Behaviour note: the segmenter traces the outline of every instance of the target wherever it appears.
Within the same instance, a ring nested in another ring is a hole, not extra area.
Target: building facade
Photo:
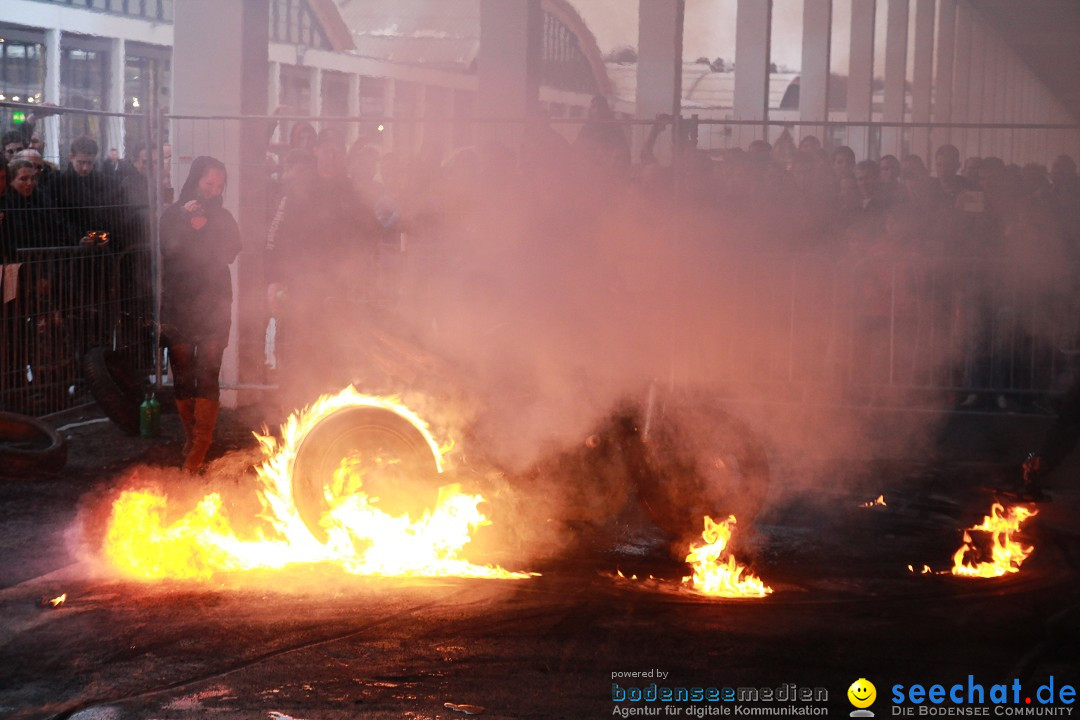
[[[331,0],[270,0],[269,101],[266,113],[293,116],[371,118],[370,128],[356,122],[344,124],[352,140],[368,128],[380,133],[376,139],[390,149],[415,151],[426,141],[450,150],[473,142],[472,122],[477,88],[476,61],[480,37],[480,0],[445,0],[440,13],[432,16],[420,0],[344,4],[342,9]],[[0,102],[55,105],[94,112],[148,114],[171,109],[170,97],[174,0],[7,0],[0,21]],[[543,0],[543,100],[557,116],[583,116],[593,94],[611,95],[612,88],[594,38],[566,0]],[[116,148],[120,154],[143,139],[145,124],[109,122],[103,116],[71,113],[41,124],[50,161],[64,159],[63,145],[80,134],[95,136],[103,149]],[[27,114],[25,109],[0,106],[0,126],[19,124]],[[282,122],[276,140],[284,141],[291,123]],[[398,18],[389,27],[385,18]]]

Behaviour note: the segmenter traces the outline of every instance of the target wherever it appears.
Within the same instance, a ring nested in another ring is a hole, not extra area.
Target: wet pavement
[[[169,442],[126,439],[105,423],[71,428],[72,460],[63,475],[0,484],[0,547],[4,552],[0,598],[0,718],[463,718],[586,718],[619,716],[629,709],[666,717],[700,717],[793,707],[807,714],[846,716],[853,710],[845,691],[859,677],[877,685],[876,717],[894,715],[894,686],[969,684],[1021,683],[1018,709],[1053,677],[1056,689],[1080,684],[1079,488],[1064,481],[1025,528],[1024,540],[1037,548],[1018,574],[985,581],[910,572],[907,566],[947,570],[964,529],[987,514],[993,497],[982,488],[998,466],[975,454],[955,453],[953,462],[883,461],[815,466],[815,491],[774,492],[754,527],[741,528],[735,551],[775,592],[762,600],[713,600],[677,588],[686,566],[674,561],[641,516],[625,512],[585,543],[533,567],[506,567],[542,573],[528,580],[382,580],[350,577],[333,568],[311,567],[223,576],[204,583],[139,583],[96,575],[64,536],[93,499],[107,497],[117,477],[134,466],[172,462]],[[771,688],[775,698],[806,691],[817,700],[771,701],[648,701],[652,685],[660,689]],[[224,421],[220,445],[238,454],[250,450],[245,416]],[[776,462],[774,478],[799,471],[790,463]],[[887,507],[858,507],[881,492]],[[56,609],[41,602],[62,593],[68,600]]]

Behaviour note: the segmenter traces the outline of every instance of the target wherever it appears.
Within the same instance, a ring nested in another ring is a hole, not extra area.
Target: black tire
[[[687,405],[667,409],[658,420],[646,444],[647,464],[652,472],[644,474],[639,484],[639,492],[648,512],[659,527],[677,539],[692,539],[701,535],[704,515],[708,515],[718,522],[733,514],[743,526],[753,520],[761,510],[767,495],[770,474],[767,454],[763,444],[753,431],[740,420],[723,411]]]
[[[0,475],[16,476],[28,473],[45,472],[57,472],[63,468],[67,460],[67,446],[64,437],[48,424],[29,416],[8,412],[0,412]]]
[[[134,436],[139,434],[139,408],[149,387],[148,383],[140,378],[123,359],[119,353],[102,347],[96,347],[87,352],[83,359],[83,376],[92,395],[103,412],[126,434]]]
[[[363,490],[370,496],[379,498],[378,508],[394,516],[406,513],[415,521],[436,503],[440,482],[436,458],[422,433],[405,418],[387,409],[375,407],[350,407],[333,412],[308,431],[298,446],[291,474],[293,498],[301,518],[315,537],[324,544],[329,537],[319,521],[329,506],[323,488],[330,484],[343,460],[352,458],[362,463]]]

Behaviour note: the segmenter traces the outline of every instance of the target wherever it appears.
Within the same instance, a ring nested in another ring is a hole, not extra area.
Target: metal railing
[[[683,334],[670,337],[673,367],[699,377],[706,368],[737,393],[768,388],[778,396],[805,400],[807,387],[836,387],[832,399],[874,402],[876,391],[902,391],[906,402],[920,394],[938,399],[944,394],[995,399],[999,394],[1026,402],[1056,391],[1072,377],[1078,334],[1077,294],[1071,280],[996,259],[884,253],[860,254],[749,251],[704,257],[696,271],[708,269],[709,306],[672,308],[691,316]],[[286,124],[300,122],[347,128],[350,138],[366,136],[382,150],[410,161],[432,123],[459,126],[462,120],[378,118],[387,133],[371,137],[374,118],[224,118],[117,116],[97,112],[100,121],[111,124],[106,136],[121,137],[125,123],[136,123],[160,152],[149,161],[141,198],[82,208],[101,212],[102,226],[67,231],[55,246],[21,248],[3,273],[0,313],[0,407],[37,414],[52,412],[84,398],[78,358],[95,344],[121,350],[141,374],[160,370],[154,318],[159,297],[156,222],[160,188],[178,186],[192,156],[239,157],[229,145],[234,122],[265,129],[268,151],[283,156]],[[456,263],[453,244],[442,242],[438,225],[427,227],[421,243],[404,230],[390,234],[379,246],[365,302],[386,308],[400,308],[403,298],[439,285],[428,282]],[[1011,132],[1013,149],[1038,148],[1041,163],[1053,158],[1046,138],[1077,131],[1072,127],[955,126],[952,132]],[[718,149],[708,138],[723,138],[723,147],[757,128],[769,137],[786,124],[729,123],[701,122],[699,147]],[[237,288],[242,324],[266,326],[267,309],[250,301],[263,295],[257,268]],[[521,123],[476,119],[468,135],[474,140],[521,137]],[[240,336],[241,357],[262,357],[264,339],[260,331]],[[115,242],[106,248],[83,247],[80,234],[92,230],[111,231]],[[171,168],[161,139],[166,129],[177,155]],[[579,128],[562,120],[551,127],[571,139]],[[863,123],[846,129],[851,134],[891,129]],[[648,131],[648,123],[629,123],[627,137]],[[277,182],[269,165],[258,167],[269,183]],[[826,138],[840,138],[844,129],[832,124]],[[412,307],[437,306],[441,299],[430,297]],[[248,244],[245,253],[258,256],[262,248]],[[1032,132],[1032,142],[1016,139]],[[258,226],[244,229],[258,237]]]
[[[81,383],[81,358],[90,348],[101,346],[120,351],[132,366],[148,373],[154,359],[150,254],[145,248],[116,252],[105,249],[67,247],[20,251],[16,262],[4,265],[0,319],[3,341],[0,345],[0,408],[35,415],[49,414],[88,400]]]

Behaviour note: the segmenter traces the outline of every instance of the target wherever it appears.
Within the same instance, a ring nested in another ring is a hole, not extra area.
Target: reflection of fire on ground
[[[257,435],[266,459],[257,469],[259,481],[258,497],[262,509],[256,529],[242,537],[235,532],[218,493],[207,494],[194,508],[170,522],[168,498],[162,492],[140,489],[125,490],[114,503],[105,538],[104,555],[121,574],[140,579],[207,579],[216,573],[260,569],[279,569],[296,563],[331,563],[352,574],[388,576],[455,576],[523,579],[528,573],[514,573],[495,566],[476,565],[460,557],[474,530],[489,522],[479,507],[484,499],[451,483],[439,488],[435,505],[415,520],[407,514],[392,515],[380,508],[380,498],[366,492],[380,468],[396,466],[399,458],[353,456],[341,458],[338,468],[321,488],[326,507],[317,524],[325,533],[325,543],[315,537],[298,510],[291,477],[299,448],[311,430],[332,413],[348,408],[367,407],[384,409],[407,421],[423,436],[440,470],[446,448],[439,446],[421,418],[395,400],[365,396],[349,388],[335,396],[325,396],[310,407],[291,416],[283,427],[281,440]]]

